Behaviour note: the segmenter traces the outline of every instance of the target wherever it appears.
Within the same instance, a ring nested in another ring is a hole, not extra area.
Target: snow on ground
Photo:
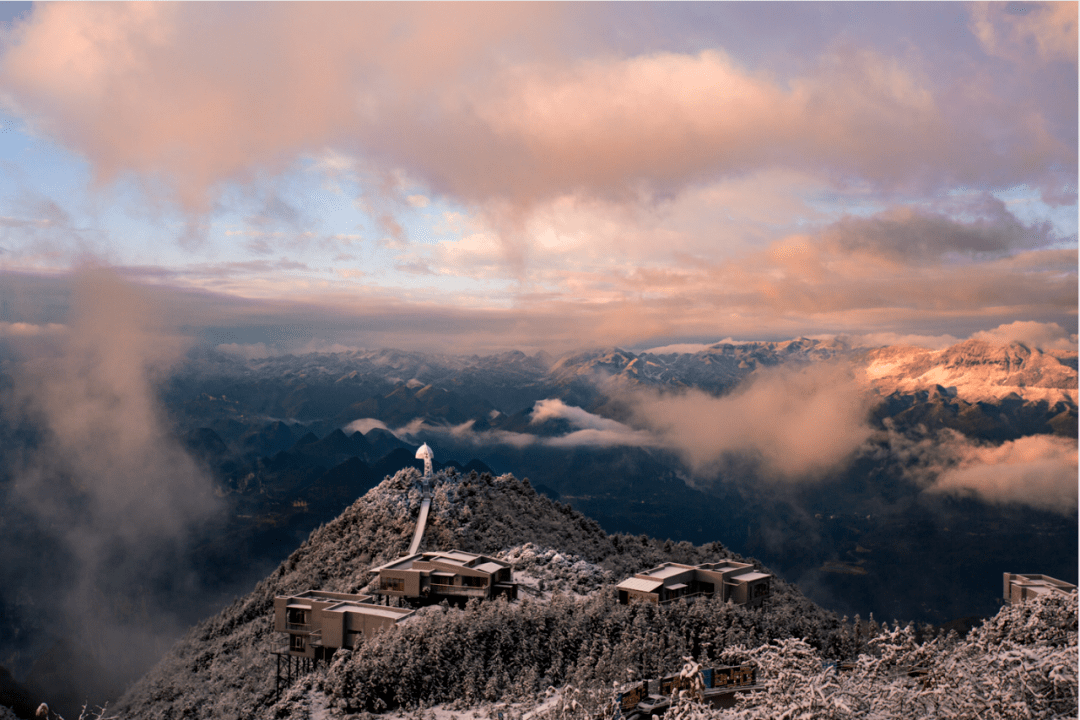
[[[575,555],[536,545],[530,542],[499,552],[495,557],[514,565],[514,578],[519,587],[519,595],[548,600],[556,593],[581,597],[586,596],[605,583],[609,583],[614,580],[606,570]]]

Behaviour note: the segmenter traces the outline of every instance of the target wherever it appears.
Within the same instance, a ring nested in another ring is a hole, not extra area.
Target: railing
[[[431,583],[431,592],[446,595],[485,597],[488,595],[488,588],[484,587],[475,587],[441,584]]]
[[[289,631],[305,632],[310,631],[311,625],[304,623],[286,623],[286,630]]]
[[[688,593],[679,595],[675,597],[671,597],[658,603],[661,604],[666,604],[684,599],[689,599],[704,596],[711,596],[715,594],[714,592],[708,592],[700,591],[702,592]]]

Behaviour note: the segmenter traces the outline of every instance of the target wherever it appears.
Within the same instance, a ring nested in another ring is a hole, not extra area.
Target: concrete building
[[[507,563],[484,556],[455,550],[441,552],[427,552],[408,555],[374,569],[379,573],[379,588],[375,593],[389,597],[404,598],[414,602],[435,603],[445,600],[459,604],[473,598],[487,599],[501,594],[515,600],[518,589],[512,578],[512,567]]]
[[[759,606],[770,593],[771,574],[757,571],[752,564],[727,561],[692,566],[669,562],[625,580],[617,585],[619,603],[626,604],[634,600],[662,604],[682,598],[702,596],[719,596],[722,600],[752,606]]]
[[[1004,599],[1011,604],[1024,601],[1038,596],[1055,593],[1063,595],[1076,595],[1078,586],[1047,576],[1038,574],[1013,574],[1005,572],[1003,580]]]
[[[274,601],[274,631],[288,634],[289,641],[287,655],[316,661],[328,659],[338,648],[353,648],[357,639],[387,629],[413,613],[409,609],[381,606],[370,602],[372,596],[316,591],[312,590],[293,596],[277,596]]]

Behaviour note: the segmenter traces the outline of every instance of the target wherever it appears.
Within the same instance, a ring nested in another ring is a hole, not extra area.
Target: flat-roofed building
[[[390,627],[413,613],[408,609],[382,606],[371,602],[372,596],[311,590],[297,595],[275,597],[274,603],[274,630],[289,635],[287,654],[318,661],[327,659],[339,648],[352,649],[359,638],[370,635]]]
[[[753,606],[760,605],[770,593],[771,574],[760,572],[751,564],[735,562],[729,560],[695,566],[669,562],[629,578],[617,585],[619,603],[626,604],[634,600],[662,604],[682,598],[705,596],[717,596],[726,601]]]
[[[447,601],[461,604],[472,598],[487,599],[500,595],[516,599],[517,587],[513,580],[511,566],[507,563],[485,556],[455,550],[418,553],[400,558],[375,569],[379,574],[379,584],[377,594],[425,603]]]
[[[1003,580],[1004,599],[1011,604],[1024,601],[1038,596],[1050,594],[1073,595],[1077,594],[1077,586],[1051,577],[1039,574],[1014,574],[1005,572]]]

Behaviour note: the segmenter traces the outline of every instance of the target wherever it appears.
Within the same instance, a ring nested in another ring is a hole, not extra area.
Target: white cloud
[[[374,428],[389,430],[386,424],[379,420],[372,418],[361,418],[350,423],[343,428],[344,431],[350,434],[358,431],[365,434]]]
[[[928,489],[932,492],[976,496],[987,502],[1025,504],[1037,508],[1066,514],[1077,511],[1077,490],[1078,455],[1076,440],[1052,436],[1037,435],[1006,442],[998,446],[978,445],[956,439],[945,450],[955,465],[944,470]]]
[[[241,357],[245,359],[260,359],[273,356],[280,354],[278,350],[269,348],[265,343],[261,343],[248,344],[230,343],[220,344],[216,346],[217,350],[224,353]]]
[[[696,475],[713,476],[730,455],[756,460],[769,475],[791,479],[818,474],[841,463],[854,454],[872,432],[868,424],[868,401],[847,367],[839,365],[819,365],[803,369],[781,368],[756,372],[730,394],[718,398],[696,389],[674,394],[640,390],[628,393],[625,399],[633,405],[635,421],[652,429],[661,444],[680,453]]]
[[[51,323],[43,324],[37,324],[21,322],[0,322],[0,337],[37,337],[47,335],[53,335],[66,331],[66,326],[62,324]]]
[[[971,338],[990,342],[1003,344],[1018,342],[1043,350],[1077,350],[1077,335],[1069,333],[1056,323],[1046,323],[1030,321],[1017,321],[1012,323],[1000,325],[992,330],[974,333]]]

